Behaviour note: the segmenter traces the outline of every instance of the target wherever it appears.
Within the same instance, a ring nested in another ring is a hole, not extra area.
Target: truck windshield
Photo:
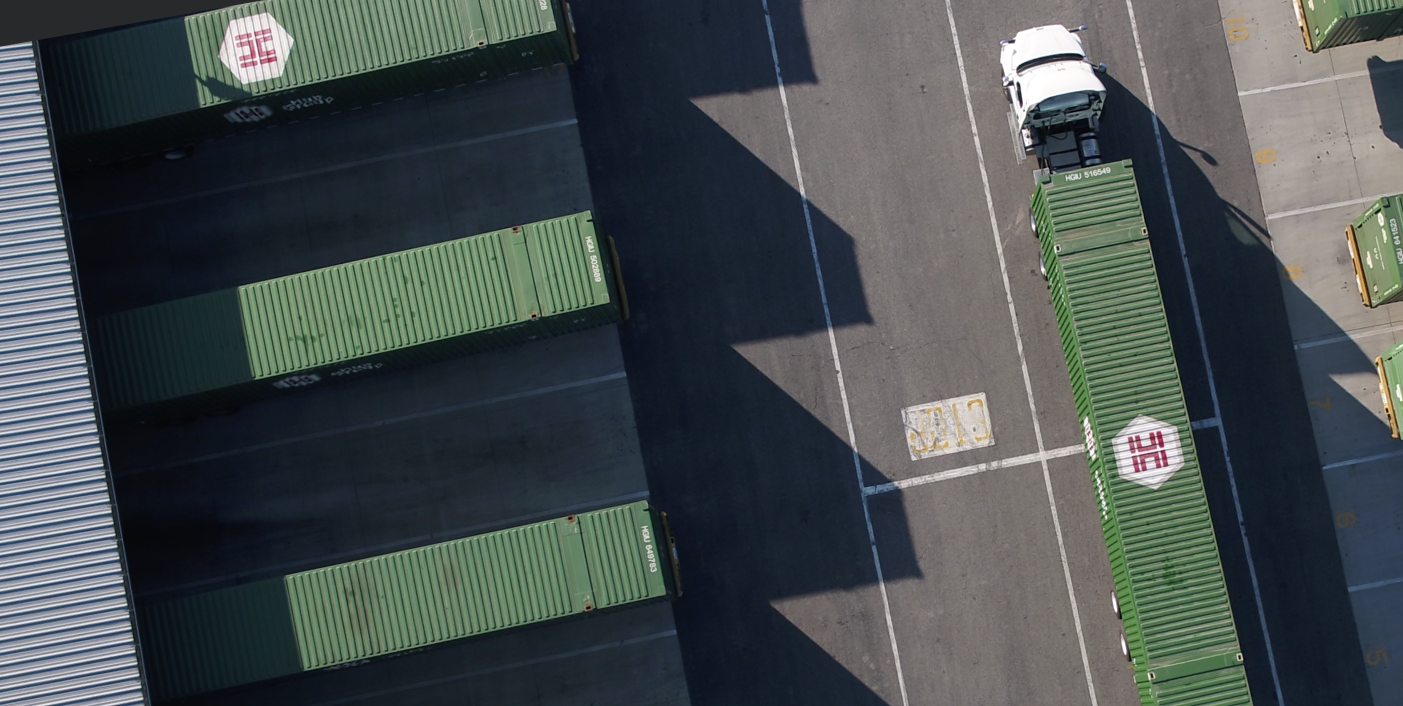
[[[1062,113],[1074,112],[1087,109],[1090,105],[1093,98],[1091,94],[1085,93],[1070,93],[1049,98],[1041,102],[1034,111],[1038,118],[1049,117]]]
[[[1018,65],[1016,72],[1020,74],[1032,69],[1049,64],[1067,61],[1084,61],[1085,55],[1071,53],[1046,56],[1031,60]]]

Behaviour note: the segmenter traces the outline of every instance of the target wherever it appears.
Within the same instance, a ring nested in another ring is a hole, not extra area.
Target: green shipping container
[[[373,658],[610,609],[624,608],[679,595],[675,546],[664,514],[641,502],[404,551],[139,607],[138,620],[153,699],[159,702]]]
[[[89,328],[103,413],[116,420],[165,421],[232,407],[301,387],[503,347],[616,322],[625,314],[611,241],[597,234],[590,211],[110,315],[96,320]]]
[[[1202,704],[1246,706],[1251,700],[1161,295],[1131,161],[1038,177],[1032,205],[1093,480],[1107,544],[1128,654],[1143,704],[1150,706]]]
[[[1346,228],[1346,235],[1360,292],[1364,306],[1372,308],[1403,299],[1403,238],[1399,228],[1403,223],[1403,195],[1382,198],[1373,204],[1362,215]]]
[[[1403,0],[1294,0],[1296,15],[1307,50],[1315,52],[1338,46],[1367,41],[1380,40],[1403,35]]]
[[[332,113],[408,95],[571,62],[574,38],[560,0],[266,0],[215,11],[93,34],[53,39],[41,43],[45,80],[61,156],[67,166],[120,159],[182,147],[213,138]]]
[[[1397,415],[1397,410],[1403,407],[1403,343],[1374,360],[1380,380],[1380,391],[1392,437],[1396,439],[1400,437],[1399,421]]]

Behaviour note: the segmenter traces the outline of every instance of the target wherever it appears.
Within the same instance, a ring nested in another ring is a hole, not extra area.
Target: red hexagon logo
[[[1158,489],[1178,470],[1184,466],[1183,451],[1177,427],[1143,415],[1134,419],[1112,442],[1117,471],[1121,478],[1152,489]]]
[[[280,77],[284,73],[294,40],[268,12],[251,16],[232,20],[227,27],[219,54],[220,60],[244,85]]]

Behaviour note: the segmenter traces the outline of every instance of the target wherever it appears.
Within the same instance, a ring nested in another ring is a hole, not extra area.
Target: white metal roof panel
[[[100,442],[56,177],[32,43],[0,46],[0,706],[117,705],[144,704],[131,611],[116,532],[108,475]]]

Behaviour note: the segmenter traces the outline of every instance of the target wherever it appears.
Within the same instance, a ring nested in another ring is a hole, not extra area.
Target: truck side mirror
[[[1012,78],[1008,76],[1004,76],[1002,79],[1002,86],[1006,88],[1010,86],[1013,82]]]

